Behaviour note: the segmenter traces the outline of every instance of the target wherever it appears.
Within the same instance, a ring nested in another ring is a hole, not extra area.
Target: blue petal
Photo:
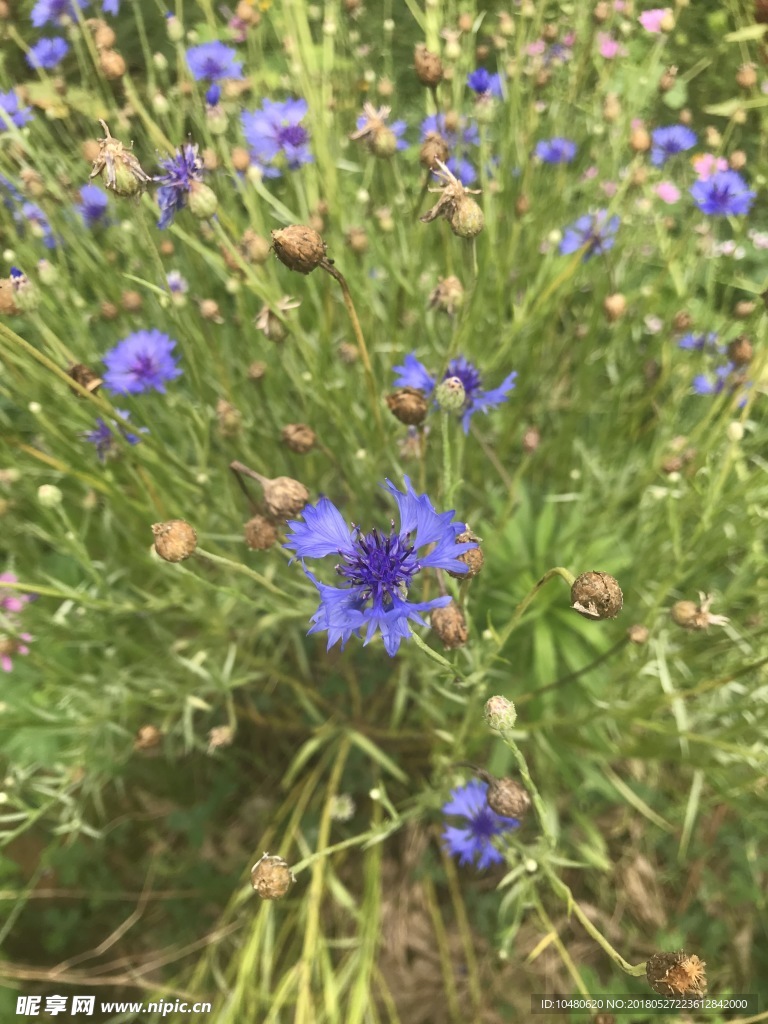
[[[330,554],[341,553],[354,554],[351,531],[346,525],[340,512],[327,497],[322,496],[315,505],[308,504],[302,511],[303,522],[295,520],[288,521],[293,533],[288,535],[285,547],[296,552],[297,557],[320,558]]]
[[[360,588],[340,589],[328,586],[317,580],[312,573],[305,569],[306,574],[320,591],[320,605],[311,620],[313,624],[307,634],[328,631],[327,650],[340,640],[342,650],[351,636],[358,635],[360,630],[365,623],[365,616],[359,607],[361,600],[359,592]]]
[[[435,379],[428,372],[424,365],[411,353],[405,357],[404,364],[393,368],[395,373],[400,375],[395,378],[394,384],[398,387],[412,387],[422,391],[426,394],[430,394],[435,385]]]

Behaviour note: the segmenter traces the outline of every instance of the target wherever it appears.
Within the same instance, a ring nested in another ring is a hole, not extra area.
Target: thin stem
[[[550,821],[544,803],[532,778],[524,755],[508,730],[501,730],[500,735],[503,742],[513,754],[523,783],[529,794],[546,844],[550,850],[554,850],[556,843],[556,836],[552,830]]]
[[[537,582],[515,610],[510,621],[500,636],[498,644],[497,653],[501,651],[509,637],[517,626],[521,618],[540,590],[547,582],[555,576],[560,576],[570,588],[576,579],[571,572],[563,567],[553,567],[544,574]]]
[[[287,593],[276,586],[267,578],[244,564],[231,560],[223,556],[213,554],[198,547],[194,553],[195,557],[203,558],[214,563],[228,568],[249,577],[265,589],[276,595],[293,600]]]
[[[448,504],[452,499],[452,494],[453,486],[452,479],[451,456],[449,425],[448,420],[450,415],[444,411],[440,411],[443,470],[443,493],[444,499]]]
[[[461,681],[460,676],[456,668],[450,662],[428,646],[425,642],[417,633],[413,632],[412,637],[417,646],[442,667],[448,670],[453,678]]]

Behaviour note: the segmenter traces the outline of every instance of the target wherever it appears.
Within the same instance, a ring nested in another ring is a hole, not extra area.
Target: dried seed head
[[[369,245],[369,240],[366,232],[364,228],[356,226],[349,229],[345,235],[345,240],[347,244],[356,254],[361,255],[368,251]]]
[[[514,728],[517,716],[514,704],[505,697],[496,695],[486,701],[484,709],[484,716],[489,727],[497,731],[504,731]]]
[[[460,412],[464,407],[466,400],[466,392],[463,383],[459,377],[450,377],[443,380],[435,389],[435,399],[441,411],[452,413]]]
[[[261,515],[254,515],[244,526],[244,539],[247,546],[253,550],[267,550],[276,543],[277,533],[274,524],[268,519]]]
[[[628,628],[627,633],[628,640],[635,645],[643,645],[648,641],[650,634],[649,629],[643,625],[639,624],[634,624]]]
[[[251,229],[246,229],[243,234],[240,245],[240,249],[245,259],[249,262],[259,265],[263,265],[267,261],[270,250],[270,245],[268,240]]]
[[[231,746],[234,737],[233,728],[229,725],[213,726],[208,733],[208,744],[207,753],[210,754],[221,748]]]
[[[135,751],[147,751],[155,749],[159,746],[163,738],[163,734],[161,730],[154,725],[148,724],[140,727],[135,737],[133,746]]]
[[[611,619],[616,617],[622,609],[623,595],[618,583],[611,575],[597,571],[582,573],[574,582],[571,589],[571,607],[584,617],[595,620]]]
[[[663,94],[670,91],[674,87],[677,78],[678,68],[674,66],[669,66],[659,79],[658,86],[658,91]]]
[[[531,454],[536,451],[540,443],[540,432],[536,427],[531,425],[525,428],[522,439],[522,447],[524,452]]]
[[[103,380],[96,375],[90,368],[83,364],[73,364],[67,371],[70,377],[78,384],[89,392],[94,393],[102,386]],[[73,393],[78,397],[84,397],[73,388]]]
[[[728,348],[728,355],[732,363],[738,367],[748,365],[752,359],[753,353],[753,347],[749,338],[745,335],[740,335],[729,343]]]
[[[443,77],[443,68],[441,60],[438,54],[428,50],[424,44],[420,43],[416,45],[414,53],[414,67],[419,81],[424,85],[432,88],[439,84]]]
[[[406,425],[417,425],[422,423],[427,416],[428,408],[428,402],[422,392],[412,387],[401,387],[386,397],[388,407],[397,420]]]
[[[17,296],[11,280],[9,279],[0,280],[0,314],[8,316],[14,316],[22,314],[22,310],[16,301]]]
[[[430,189],[440,193],[438,201],[428,212],[420,217],[421,222],[428,223],[441,216],[449,220],[452,230],[463,237],[473,237],[482,230],[483,225],[482,212],[475,202],[470,199],[470,193],[478,195],[478,190],[468,190],[441,160],[435,160],[436,174],[442,184],[439,189]],[[457,215],[460,206],[464,206],[461,214]],[[473,207],[466,206],[466,202],[471,202]]]
[[[458,200],[453,210],[448,218],[451,229],[457,236],[468,239],[476,237],[484,228],[484,214],[478,203],[470,197],[465,195]]]
[[[299,423],[295,424],[290,424],[284,427],[281,432],[281,436],[282,440],[291,451],[300,454],[306,454],[315,447],[317,439],[316,435],[312,428],[305,424]]]
[[[631,132],[630,139],[630,146],[636,152],[646,152],[650,149],[652,141],[650,134],[644,127],[637,127]]]
[[[612,123],[618,120],[622,112],[622,108],[617,95],[613,93],[609,93],[605,98],[603,106],[603,118],[607,123]]]
[[[467,573],[460,573],[448,570],[449,575],[458,579],[467,579],[472,578],[478,575],[482,569],[484,564],[484,555],[479,545],[480,538],[468,528],[456,537],[456,543],[462,544],[470,542],[476,543],[475,547],[464,552],[458,556],[458,560],[467,566]]]
[[[136,157],[122,143],[111,136],[109,129],[104,121],[100,121],[106,137],[98,142],[99,149],[89,178],[100,176],[106,187],[121,196],[131,196],[141,192],[152,179],[141,167]]]
[[[44,180],[41,174],[37,171],[31,168],[24,168],[19,175],[25,193],[33,198],[39,198],[43,196],[46,190]]]
[[[496,778],[491,777],[486,797],[487,803],[491,810],[500,815],[520,820],[525,817],[531,807],[531,799],[527,790],[518,782],[510,777]]]
[[[754,312],[757,307],[755,301],[741,300],[734,305],[734,315],[736,319],[748,319]]]
[[[437,635],[446,649],[455,649],[465,645],[468,638],[468,629],[464,613],[455,602],[451,601],[450,605],[440,608],[435,608],[430,614],[431,627]]]
[[[142,294],[134,290],[126,290],[121,295],[121,304],[124,310],[131,312],[138,312],[142,310],[143,304]]]
[[[242,430],[242,414],[234,405],[224,398],[220,398],[217,402],[216,409],[216,414],[220,433],[222,437],[229,438],[239,436]]]
[[[600,0],[593,9],[592,14],[593,20],[598,24],[602,24],[609,19],[611,12],[611,5],[604,0]]]
[[[197,547],[197,534],[193,527],[184,520],[172,520],[163,523],[153,524],[151,528],[155,538],[154,547],[158,555],[163,559],[170,562],[180,562],[191,556]]]
[[[625,296],[620,293],[615,293],[606,297],[603,303],[603,307],[606,317],[609,322],[615,322],[621,318],[626,312],[627,308],[627,302]]]
[[[251,883],[253,888],[262,899],[271,900],[276,900],[284,897],[296,880],[286,861],[281,857],[264,854],[251,870]]]
[[[706,994],[706,984],[705,963],[695,954],[689,955],[682,951],[654,954],[646,963],[646,977],[651,988],[660,995],[669,997],[696,998]]]
[[[116,36],[114,31],[108,23],[101,19],[95,18],[86,20],[86,24],[90,30],[95,44],[98,50],[108,50],[113,46],[116,40]]]
[[[709,610],[714,596],[699,592],[699,604],[689,600],[678,601],[672,607],[670,611],[673,622],[682,628],[694,631],[704,631],[711,625],[725,625],[730,621],[727,617],[720,615],[713,615]]]
[[[729,167],[734,170],[738,171],[744,168],[747,162],[747,154],[742,150],[734,150],[730,155],[728,159]]]
[[[110,80],[118,80],[124,76],[127,68],[125,60],[117,51],[110,49],[103,49],[99,56],[99,67],[104,77]]]
[[[271,235],[275,254],[282,263],[290,269],[306,275],[318,267],[325,260],[326,246],[320,234],[310,227],[303,225],[293,225],[283,229],[272,231]]]
[[[438,284],[429,295],[428,306],[453,316],[463,304],[465,293],[463,285],[457,277],[452,275],[440,280]]]
[[[736,83],[741,88],[748,91],[754,88],[757,83],[758,78],[756,70],[754,65],[750,63],[746,63],[741,65],[735,76]]]
[[[339,342],[338,349],[337,349],[339,357],[343,363],[350,365],[356,362],[359,357],[359,349],[353,344],[346,341]]]
[[[224,323],[220,313],[220,308],[216,300],[210,299],[204,299],[199,302],[199,310],[203,319],[209,320],[218,323]]]
[[[277,519],[284,520],[287,516],[299,514],[309,500],[309,493],[306,487],[298,481],[288,477],[283,476],[270,480],[264,479],[262,483],[264,497],[269,513]]]
[[[680,310],[675,315],[672,322],[673,329],[677,333],[683,333],[690,329],[693,323],[693,319],[687,310]]]
[[[113,303],[107,300],[103,300],[100,305],[99,310],[101,318],[107,320],[114,320],[119,314],[119,308]]]
[[[248,379],[256,383],[262,380],[266,372],[267,367],[265,362],[259,361],[254,361],[249,365],[247,373]]]

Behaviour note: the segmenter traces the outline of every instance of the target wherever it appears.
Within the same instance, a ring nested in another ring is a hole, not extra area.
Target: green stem
[[[443,495],[445,503],[451,503],[453,486],[452,479],[451,456],[449,426],[449,414],[444,411],[440,411],[443,470]]]
[[[267,578],[244,564],[231,560],[223,556],[213,554],[198,547],[195,551],[195,556],[202,558],[247,576],[269,592],[292,601],[291,596],[276,586]]]
[[[552,830],[550,820],[547,815],[544,803],[532,778],[524,755],[508,730],[504,730],[499,733],[502,740],[514,756],[523,783],[531,797],[531,801],[539,823],[542,835],[549,850],[554,850],[556,843],[556,836]]]
[[[450,662],[427,645],[425,642],[417,633],[413,632],[412,637],[417,646],[433,660],[450,673],[453,678],[460,679],[458,671]]]
[[[547,571],[537,582],[515,610],[509,622],[499,638],[497,653],[501,651],[509,637],[517,626],[521,618],[540,590],[547,582],[555,576],[560,576],[570,588],[576,579],[569,570],[558,566]]]

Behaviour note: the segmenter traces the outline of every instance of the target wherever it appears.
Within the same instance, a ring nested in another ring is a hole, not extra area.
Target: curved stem
[[[555,576],[560,576],[571,588],[575,580],[574,575],[564,567],[557,566],[547,571],[536,583],[520,604],[516,608],[509,622],[499,638],[497,653],[501,651],[509,637],[517,626],[521,618],[540,590],[547,582]]]

